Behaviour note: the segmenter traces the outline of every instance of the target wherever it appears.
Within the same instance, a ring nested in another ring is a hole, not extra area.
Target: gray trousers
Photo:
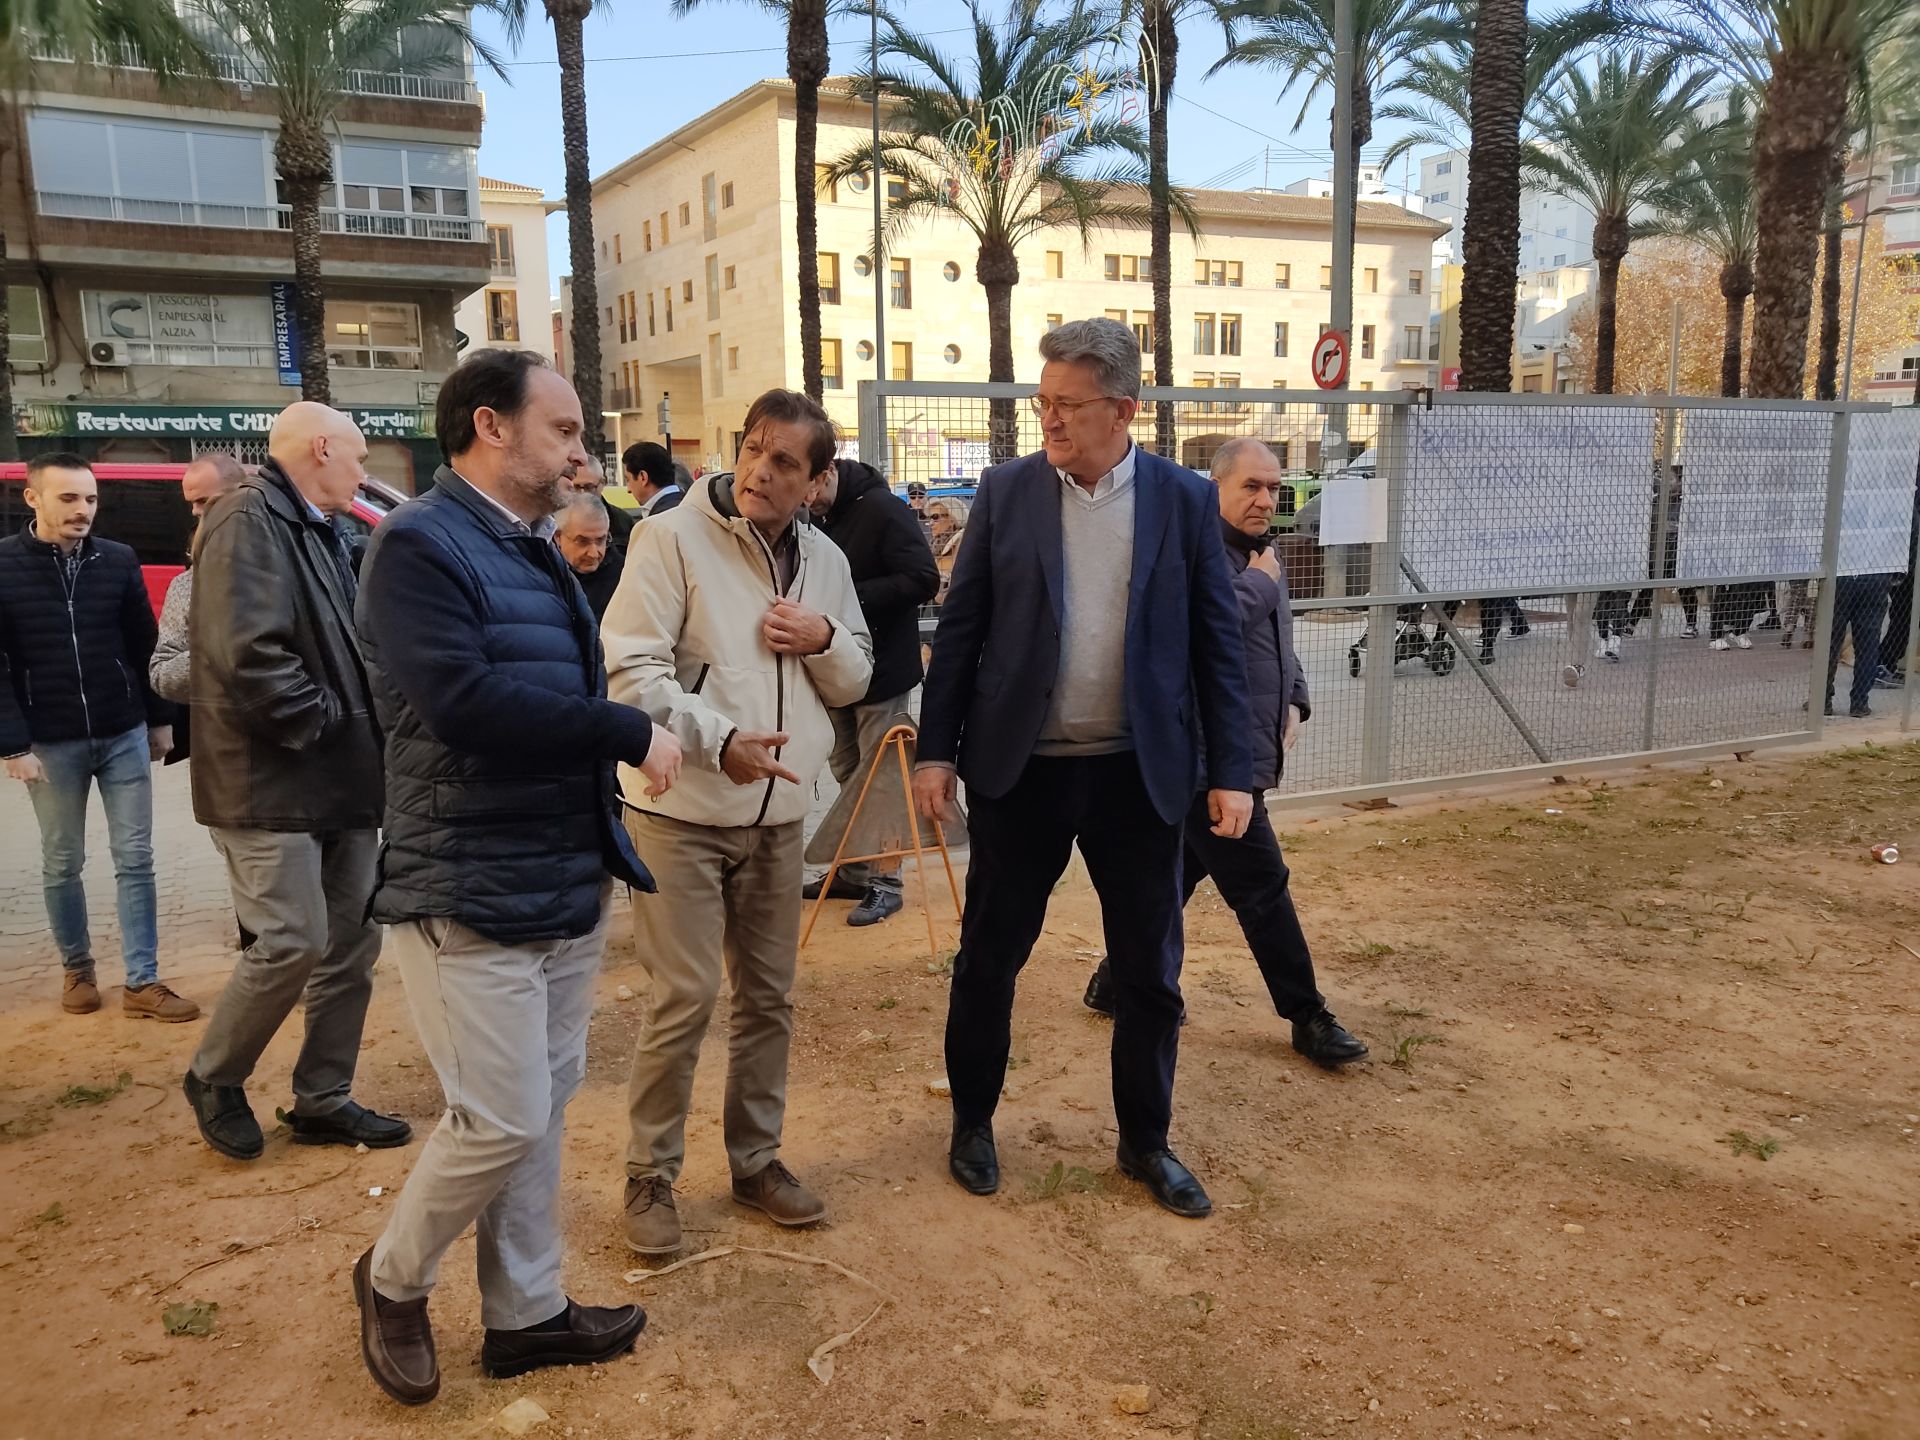
[[[829,758],[829,770],[840,785],[858,785],[865,780],[866,769],[888,730],[897,725],[914,723],[908,708],[909,694],[829,710],[836,742]],[[891,869],[876,874],[873,862],[858,862],[844,866],[836,873],[853,884],[872,884],[899,892],[902,888],[898,859],[885,862]],[[875,784],[898,780],[892,768],[884,768]]]
[[[801,903],[802,821],[777,826],[707,827],[629,809],[627,829],[660,892],[633,896],[638,949],[649,981],[646,1011],[635,1047],[629,1089],[631,1139],[627,1161],[628,1176],[678,1178],[684,1161],[685,1130],[698,1054],[720,992],[723,967],[731,996],[728,1027],[729,1053],[723,1115],[725,1144],[733,1176],[750,1179],[777,1156],[783,1127]]]
[[[216,827],[210,833],[227,862],[237,919],[256,938],[241,955],[214,1011],[190,1068],[201,1081],[214,1086],[242,1086],[251,1076],[262,1053],[305,994],[305,1035],[291,1078],[296,1113],[321,1116],[345,1104],[350,1095],[381,939],[380,929],[365,918],[374,881],[379,838],[373,829],[313,834]]]
[[[584,1078],[587,1032],[607,928],[609,883],[595,930],[576,939],[503,946],[449,919],[429,919],[393,926],[390,940],[422,1042],[446,1095],[447,1110],[424,1147],[373,1250],[373,1287],[388,1300],[416,1300],[432,1291],[442,1256],[472,1223],[476,1226],[478,1278],[484,1327],[517,1330],[549,1320],[566,1308],[560,1192],[564,1110]]]

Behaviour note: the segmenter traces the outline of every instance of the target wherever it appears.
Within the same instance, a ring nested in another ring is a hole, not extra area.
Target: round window
[[[857,193],[864,193],[868,191],[871,182],[865,173],[855,173],[848,178],[848,184],[850,189]]]
[[[948,261],[943,268],[944,278],[949,282],[957,282],[961,275],[961,268],[956,262]]]
[[[874,348],[871,342],[862,340],[856,347],[856,354],[861,361],[871,361],[874,355]]]
[[[950,344],[945,347],[943,354],[947,364],[958,364],[961,358],[961,349],[956,345]]]
[[[859,255],[854,262],[854,268],[857,274],[862,277],[870,277],[873,271],[873,264],[871,258],[866,255]]]

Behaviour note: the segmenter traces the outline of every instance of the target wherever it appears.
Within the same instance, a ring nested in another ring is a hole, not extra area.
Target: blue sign
[[[295,285],[290,282],[273,282],[270,287],[271,292],[274,341],[279,384],[297,386],[302,382],[299,358],[301,339],[298,316],[295,306]]]

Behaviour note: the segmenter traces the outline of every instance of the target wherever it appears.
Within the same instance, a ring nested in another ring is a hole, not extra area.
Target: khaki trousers
[[[760,827],[708,827],[629,810],[626,824],[640,856],[659,886],[658,894],[633,896],[639,954],[649,979],[648,1003],[633,1058],[629,1095],[631,1136],[626,1168],[630,1178],[677,1178],[683,1168],[686,1124],[699,1050],[718,998],[723,971],[730,991],[728,1065],[723,1115],[725,1143],[733,1177],[749,1179],[775,1158],[781,1142],[792,1023],[791,994],[796,974],[803,847],[802,822]]]

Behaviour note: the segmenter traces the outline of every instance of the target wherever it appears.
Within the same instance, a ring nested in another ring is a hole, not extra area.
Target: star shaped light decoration
[[[1068,101],[1068,108],[1078,112],[1082,127],[1088,127],[1092,125],[1100,97],[1110,86],[1110,82],[1101,79],[1093,68],[1091,61],[1086,61],[1082,71],[1074,76],[1074,90]]]
[[[995,153],[999,144],[999,137],[995,135],[990,122],[985,128],[977,130],[973,141],[966,152],[966,158],[976,176],[985,177],[993,166]]]

